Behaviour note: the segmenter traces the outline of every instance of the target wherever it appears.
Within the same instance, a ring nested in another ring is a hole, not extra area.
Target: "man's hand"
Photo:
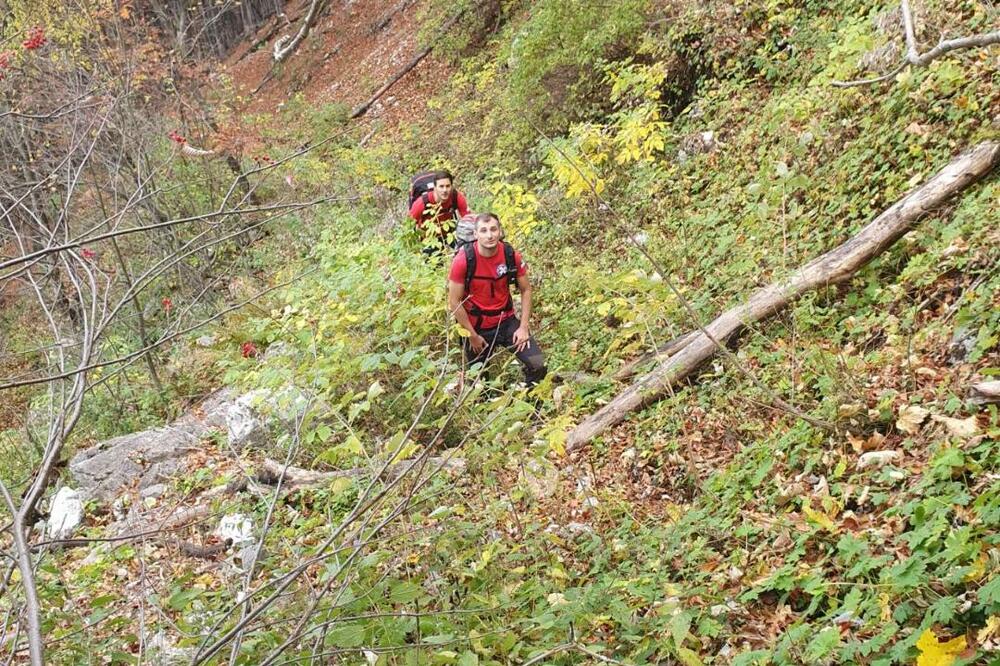
[[[516,352],[521,352],[530,346],[530,333],[526,325],[523,324],[514,332],[512,340],[514,348]]]
[[[487,346],[487,342],[485,338],[477,333],[474,333],[470,338],[470,345],[473,351],[477,354],[481,353]],[[515,339],[516,341],[516,334]]]

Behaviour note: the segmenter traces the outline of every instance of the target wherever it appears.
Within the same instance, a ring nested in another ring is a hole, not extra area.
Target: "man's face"
[[[496,248],[501,236],[501,232],[499,224],[496,220],[489,218],[488,220],[477,222],[476,229],[476,237],[481,249],[490,250]]]
[[[443,178],[436,181],[434,186],[435,200],[439,203],[443,203],[450,197],[452,190],[452,184],[451,179]]]

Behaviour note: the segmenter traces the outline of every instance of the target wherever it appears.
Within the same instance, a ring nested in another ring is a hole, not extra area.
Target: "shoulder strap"
[[[465,254],[466,262],[466,270],[464,286],[465,290],[465,295],[468,295],[470,287],[476,268],[476,262],[475,241],[463,245],[463,250]]]
[[[517,283],[517,269],[515,251],[513,247],[505,241],[502,241],[504,249],[505,260],[507,269],[507,275],[508,283],[512,285]]]
[[[425,210],[430,204],[429,197],[429,193],[427,192],[423,192],[425,193],[422,193],[420,198],[422,199]]]

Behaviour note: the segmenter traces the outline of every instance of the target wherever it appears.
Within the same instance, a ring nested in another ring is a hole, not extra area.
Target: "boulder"
[[[167,426],[113,438],[81,451],[70,460],[69,469],[79,488],[81,499],[111,500],[137,482],[140,490],[167,480],[181,471],[188,453],[198,449],[203,438],[213,430],[225,428],[227,411],[234,401],[229,390],[221,390],[210,396],[199,406]]]
[[[228,406],[225,417],[226,421],[229,444],[238,450],[248,447],[255,448],[262,448],[267,440],[267,432],[264,418],[260,414],[256,406],[259,400],[263,399],[263,393],[255,391],[242,396]]]

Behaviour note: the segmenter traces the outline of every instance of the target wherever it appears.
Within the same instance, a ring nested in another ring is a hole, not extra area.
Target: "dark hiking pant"
[[[474,352],[468,338],[463,340],[463,348],[466,361],[468,365],[487,362],[497,348],[503,348],[513,352],[513,335],[520,325],[518,317],[511,317],[501,322],[496,328],[476,330],[487,342],[486,347],[478,355]],[[545,377],[547,372],[543,354],[533,334],[529,340],[528,346],[522,351],[514,352],[523,369],[526,383],[530,386],[535,385]]]

